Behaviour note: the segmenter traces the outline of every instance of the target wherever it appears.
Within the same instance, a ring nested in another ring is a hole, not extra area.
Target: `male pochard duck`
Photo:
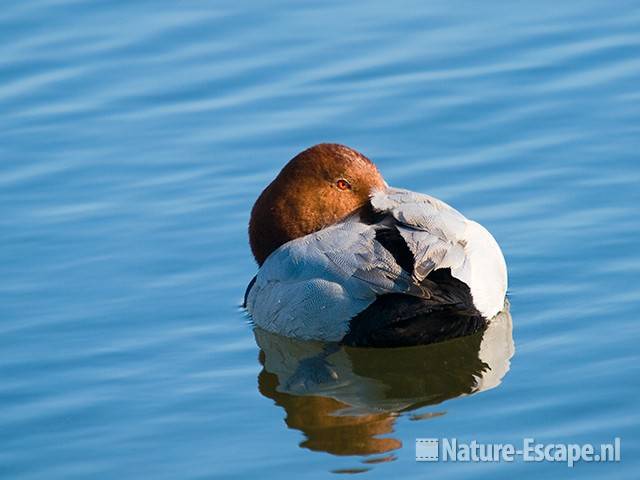
[[[245,293],[245,305],[257,326],[274,333],[301,339],[328,341],[360,346],[394,346],[424,344],[473,333],[483,328],[505,305],[507,274],[504,257],[494,237],[483,227],[434,197],[388,186],[374,164],[362,154],[345,146],[334,144],[319,144],[304,151],[292,159],[258,198],[252,210],[249,231],[251,249],[260,268]]]

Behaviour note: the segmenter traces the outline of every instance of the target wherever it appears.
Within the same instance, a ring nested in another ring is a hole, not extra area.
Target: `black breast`
[[[252,279],[249,283],[245,291],[242,307],[245,308],[247,307],[247,299],[251,289],[254,285],[257,279],[257,275],[252,278]]]

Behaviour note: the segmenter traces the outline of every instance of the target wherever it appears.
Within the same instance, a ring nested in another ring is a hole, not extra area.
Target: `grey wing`
[[[356,216],[342,222],[301,238],[288,242],[270,255],[256,276],[256,280],[247,297],[247,307],[257,325],[269,331],[291,336],[338,341],[348,332],[350,319],[374,301],[378,295],[393,292],[420,295],[421,288],[413,281],[412,277],[399,266],[393,257],[375,238],[375,227],[359,222]]]
[[[419,283],[432,271],[439,268],[450,268],[456,278],[463,279],[468,268],[468,261],[465,250],[465,237],[468,221],[461,213],[436,198],[406,190],[389,188],[385,191],[375,193],[370,200],[375,211],[391,215],[396,223],[396,227],[403,238],[414,257],[414,281]]]

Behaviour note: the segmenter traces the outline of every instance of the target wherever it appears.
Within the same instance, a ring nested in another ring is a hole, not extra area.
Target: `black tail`
[[[345,345],[354,346],[379,347],[396,347],[426,344],[438,342],[453,338],[470,335],[486,328],[488,322],[477,311],[460,304],[435,304],[429,301],[400,294],[388,294],[379,297],[372,305],[352,319],[349,331],[342,341]]]

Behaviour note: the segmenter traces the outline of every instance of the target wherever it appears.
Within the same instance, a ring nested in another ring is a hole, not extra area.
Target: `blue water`
[[[24,0],[4,3],[0,17],[0,474],[1,478],[335,478],[339,472],[362,472],[360,478],[495,478],[636,478],[640,462],[640,366],[638,310],[640,303],[640,7],[636,1],[530,2],[318,2],[108,1]],[[331,359],[350,385],[339,394],[298,395],[294,381],[288,391],[272,362],[280,350],[295,357],[296,347],[256,339],[240,305],[244,289],[256,269],[248,248],[246,227],[252,202],[285,162],[302,149],[325,140],[356,147],[375,161],[390,184],[438,196],[490,229],[503,247],[509,268],[512,332],[503,333],[493,388],[479,389],[469,369],[477,368],[479,339],[396,354],[341,351]],[[603,443],[621,437],[622,461],[608,464],[581,463],[571,469],[560,463],[416,463],[414,441],[422,436],[519,444],[525,436],[544,442]]]

